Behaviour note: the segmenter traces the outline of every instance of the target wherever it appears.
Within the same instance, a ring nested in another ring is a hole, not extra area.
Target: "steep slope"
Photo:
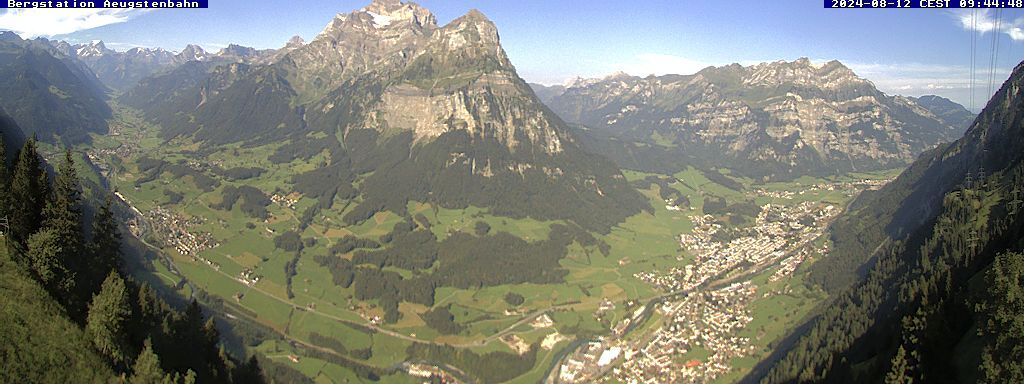
[[[563,122],[548,110],[519,76],[500,45],[497,26],[476,10],[441,27],[429,11],[415,4],[391,0],[379,0],[356,12],[338,15],[311,43],[294,48],[271,65],[235,64],[218,68],[197,79],[178,72],[190,81],[148,79],[127,94],[132,95],[176,95],[164,105],[173,105],[173,111],[157,105],[157,97],[146,103],[128,95],[125,100],[144,109],[148,117],[162,125],[165,139],[190,138],[208,147],[236,143],[259,145],[289,141],[277,154],[289,160],[329,151],[331,164],[295,179],[317,178],[318,187],[296,181],[297,190],[320,199],[322,208],[331,207],[334,197],[349,198],[362,194],[363,202],[346,218],[359,223],[383,208],[404,214],[407,200],[433,201],[449,207],[484,206],[499,214],[554,219],[571,219],[590,229],[604,230],[647,205],[644,199],[629,187],[613,163],[583,152]],[[357,191],[350,183],[361,174],[369,175]]]
[[[624,167],[662,171],[665,164],[655,160],[677,158],[670,166],[689,164],[731,167],[753,177],[788,178],[808,174],[828,174],[853,170],[869,170],[895,167],[909,163],[920,153],[941,142],[954,140],[967,126],[950,126],[910,99],[885,95],[836,60],[819,66],[804,58],[793,62],[774,62],[745,67],[738,65],[707,68],[691,76],[670,75],[642,78],[619,73],[602,79],[574,81],[565,92],[547,102],[565,120],[586,126],[598,149],[608,153]]]
[[[54,50],[50,45],[26,41],[14,42],[0,42],[0,77],[7,79],[0,84],[0,104],[22,129],[26,135],[37,135],[41,140],[53,142],[59,137],[64,143],[75,143],[87,141],[89,132],[103,133],[107,131],[106,119],[111,116],[111,112],[105,101],[105,95],[88,79],[90,75],[54,55]]]
[[[21,146],[19,145],[24,142],[26,138],[17,123],[0,106],[0,137],[7,149],[6,153],[7,157],[6,161],[13,161],[15,157],[15,149]]]
[[[0,374],[0,382],[114,382],[115,375],[101,356],[96,353],[82,330],[68,318],[63,308],[36,282],[22,273],[8,258],[5,250],[0,250],[0,300],[3,309],[0,313],[0,339],[1,343],[0,360],[4,368]]]
[[[837,294],[835,300],[827,306],[768,373],[764,382],[873,382],[911,379],[917,382],[1013,382],[1023,379],[1020,322],[1024,312],[1014,295],[1024,287],[1021,271],[1024,230],[1024,110],[1024,65],[1019,65],[960,140],[922,155],[904,174],[881,190],[861,196],[846,215],[832,226],[833,252],[812,267],[811,279]]]

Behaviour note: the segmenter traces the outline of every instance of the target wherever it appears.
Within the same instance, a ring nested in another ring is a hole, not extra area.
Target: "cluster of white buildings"
[[[297,209],[296,208],[296,204],[299,202],[299,198],[290,196],[290,195],[273,194],[270,198],[272,202],[281,206],[289,208],[293,210]]]
[[[822,234],[828,222],[841,212],[835,206],[817,202],[804,202],[788,206],[773,204],[764,205],[751,227],[723,233],[725,227],[715,216],[707,215],[690,217],[695,227],[691,233],[679,235],[680,245],[695,257],[693,262],[670,270],[638,273],[636,277],[666,292],[693,290],[698,292],[670,300],[658,307],[666,316],[662,326],[654,332],[652,338],[626,352],[626,361],[613,372],[618,380],[631,383],[655,383],[676,382],[687,383],[708,382],[730,371],[732,359],[752,354],[755,348],[748,339],[736,335],[754,319],[746,306],[756,298],[756,286],[749,281],[738,282],[724,288],[701,292],[699,288],[736,271],[750,271],[780,266],[770,279],[775,281],[791,275],[814,252],[827,252],[827,248],[815,249],[810,244]],[[699,348],[707,352],[707,357],[702,359],[686,358],[687,353]]]
[[[158,206],[146,213],[146,218],[160,239],[164,241],[166,245],[175,248],[180,254],[198,259],[212,266],[217,264],[199,256],[200,252],[219,246],[211,234],[204,232],[190,232],[190,227],[201,224],[203,219],[196,217],[187,219],[163,207]]]
[[[239,274],[238,281],[248,286],[255,285],[263,277],[250,268],[244,268]]]
[[[753,319],[747,307],[755,297],[757,287],[748,281],[701,294],[689,295],[680,300],[663,304],[660,309],[665,313],[666,322],[655,332],[652,340],[630,354],[622,365],[613,371],[616,379],[623,382],[636,383],[698,383],[711,381],[732,369],[728,361],[734,358],[746,356],[754,351],[749,339],[736,336],[736,332],[746,327]],[[702,348],[709,353],[705,359],[689,359],[684,356],[696,348]]]
[[[832,205],[812,202],[804,202],[793,206],[767,204],[763,206],[752,227],[743,231],[727,242],[717,240],[717,235],[724,227],[713,215],[691,216],[694,227],[692,233],[679,235],[680,246],[695,256],[693,262],[681,268],[676,267],[666,271],[652,271],[638,273],[634,276],[662,290],[671,291],[692,289],[720,275],[743,265],[757,266],[783,259],[789,253],[801,249],[819,236],[828,220],[839,214],[840,210]],[[805,257],[787,259],[790,274]]]

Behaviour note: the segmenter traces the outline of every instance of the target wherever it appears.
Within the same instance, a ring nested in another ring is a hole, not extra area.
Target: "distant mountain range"
[[[257,63],[271,60],[304,45],[304,41],[296,35],[285,46],[279,49],[258,50],[254,48],[232,44],[215,53],[206,52],[203,48],[197,45],[188,45],[181,52],[176,54],[161,48],[147,48],[137,47],[124,52],[115,51],[107,48],[102,41],[73,45],[63,41],[53,42],[54,47],[64,54],[79,60],[89,67],[104,84],[114,90],[125,90],[135,85],[142,79],[191,61],[206,62],[221,65],[235,62],[248,63]]]
[[[745,67],[735,64],[723,67],[709,67],[693,75],[670,75],[641,78],[620,73],[600,79],[578,79],[567,86],[546,87],[535,85],[534,89],[558,115],[567,121],[582,125],[592,149],[609,155],[624,168],[657,171],[672,171],[689,164],[736,169],[747,176],[770,179],[796,177],[807,174],[832,174],[849,171],[898,167],[909,163],[921,152],[960,136],[973,118],[972,114],[951,101],[932,96],[919,99],[886,95],[837,60],[817,66],[805,58],[791,62],[774,62]]]

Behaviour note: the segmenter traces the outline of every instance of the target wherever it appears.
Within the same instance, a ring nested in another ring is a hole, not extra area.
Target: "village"
[[[189,256],[198,261],[203,262],[219,270],[217,263],[200,256],[201,252],[215,247],[219,245],[210,233],[202,232],[193,232],[190,228],[203,223],[203,219],[197,217],[187,218],[163,207],[157,206],[145,213],[145,222],[149,223],[154,235],[163,242],[165,247],[169,247],[174,249],[183,256]],[[130,228],[137,228],[137,225],[130,225]]]
[[[642,306],[613,327],[611,336],[598,338],[582,346],[561,362],[557,372],[557,383],[583,383],[597,380],[632,383],[657,383],[670,382],[691,383],[708,382],[733,370],[732,361],[737,358],[749,356],[758,348],[748,339],[737,335],[755,319],[748,307],[753,301],[770,295],[751,280],[764,271],[774,270],[768,279],[769,284],[791,277],[804,262],[814,255],[826,254],[829,250],[827,242],[819,242],[829,223],[842,212],[840,208],[824,202],[807,201],[789,205],[764,204],[751,226],[736,228],[725,223],[727,219],[710,215],[690,215],[693,231],[679,235],[679,245],[686,253],[678,256],[679,261],[691,260],[687,265],[662,271],[646,271],[634,276],[666,294]],[[789,201],[809,190],[841,191],[850,198],[864,189],[877,189],[887,181],[863,180],[857,182],[821,183],[801,192],[769,192],[759,189],[755,194]],[[657,327],[632,341],[625,341],[625,334],[648,318],[643,313],[651,308],[663,316]]]

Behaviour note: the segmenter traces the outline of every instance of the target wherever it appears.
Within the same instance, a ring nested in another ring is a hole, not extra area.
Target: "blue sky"
[[[707,65],[742,64],[805,57],[817,60],[839,59],[889,93],[910,95],[941,94],[970,107],[971,30],[961,20],[966,15],[935,9],[882,10],[828,10],[818,1],[714,1],[710,0],[666,1],[501,1],[423,0],[418,2],[434,12],[442,25],[476,7],[498,24],[504,47],[522,76],[529,81],[556,85],[576,76],[600,77],[619,70],[636,75],[675,73],[692,73]],[[364,6],[370,1],[272,0],[210,0],[210,9],[195,10],[115,11],[82,10],[66,12],[47,10],[0,14],[0,29],[12,29],[24,35],[39,35],[79,42],[101,39],[111,48],[123,50],[133,46],[161,47],[176,51],[193,42],[215,52],[230,42],[264,49],[280,47],[293,34],[310,40],[338,13],[346,13]],[[999,36],[995,88],[1024,56],[1024,11],[1003,10],[999,33],[993,33],[996,12],[979,13],[976,19],[977,57],[975,108],[980,108],[988,96],[993,35]]]

